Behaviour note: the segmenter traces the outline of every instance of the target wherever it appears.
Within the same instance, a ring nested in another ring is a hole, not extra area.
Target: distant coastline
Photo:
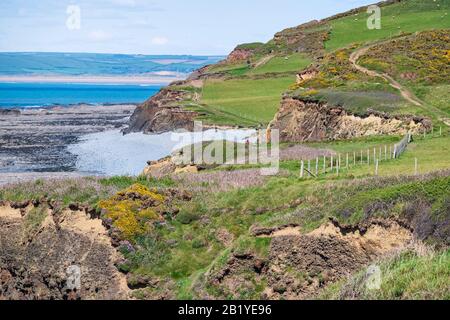
[[[164,76],[152,75],[144,76],[140,75],[114,76],[109,75],[105,76],[92,75],[80,76],[52,75],[13,75],[9,76],[4,75],[0,75],[0,83],[61,83],[84,84],[118,84],[141,85],[166,85],[172,82],[185,79],[186,74],[178,74],[171,76]]]

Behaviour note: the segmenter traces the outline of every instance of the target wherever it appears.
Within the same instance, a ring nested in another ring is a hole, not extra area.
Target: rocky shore
[[[104,131],[121,129],[127,122],[135,107],[134,105],[108,105],[102,106],[77,105],[68,107],[58,106],[40,109],[3,110],[0,119],[0,184],[38,177],[54,176],[56,172],[75,172],[76,156],[67,150],[67,146],[77,142],[82,135]]]

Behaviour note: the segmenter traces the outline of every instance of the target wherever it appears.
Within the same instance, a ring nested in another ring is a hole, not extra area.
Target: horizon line
[[[4,51],[0,50],[0,54],[30,54],[34,53],[38,54],[40,53],[55,54],[86,54],[109,55],[113,55],[136,56],[180,56],[203,57],[225,57],[229,54],[224,54],[220,55],[214,54],[209,55],[207,54],[192,54],[188,53],[184,54],[156,54],[134,53],[124,53],[102,52],[90,52],[68,51],[69,52],[61,51]]]

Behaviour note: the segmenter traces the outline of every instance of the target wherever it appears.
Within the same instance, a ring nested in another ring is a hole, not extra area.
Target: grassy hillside
[[[242,45],[225,61],[205,68],[195,81],[173,85],[168,90],[189,92],[177,105],[200,112],[199,118],[210,124],[262,127],[272,120],[284,92],[305,100],[322,101],[341,106],[351,113],[361,115],[372,109],[392,114],[428,115],[434,122],[433,131],[415,136],[404,152],[395,160],[388,153],[404,136],[382,135],[354,139],[297,144],[289,142],[281,145],[280,172],[274,176],[261,176],[260,169],[263,165],[228,165],[205,169],[195,174],[168,174],[165,178],[142,177],[84,178],[72,180],[30,182],[0,188],[0,201],[20,201],[46,198],[57,201],[61,208],[80,203],[90,205],[111,227],[114,234],[119,228],[119,249],[125,258],[117,267],[128,274],[128,281],[135,289],[133,296],[139,299],[283,299],[306,298],[341,299],[450,299],[449,255],[450,237],[450,136],[443,118],[449,115],[449,20],[446,14],[450,4],[448,0],[409,0],[383,7],[382,30],[369,31],[365,26],[366,11],[283,30],[266,44],[254,43]],[[372,263],[379,265],[383,275],[381,288],[367,293],[364,286],[366,266]],[[141,208],[139,193],[163,195],[170,210],[160,205],[156,211]],[[389,76],[423,103],[415,104],[405,98],[380,74]],[[357,70],[350,57],[366,46],[372,48],[356,59],[355,64],[378,73],[374,76]],[[315,71],[312,77],[296,83],[296,74],[306,69]],[[300,178],[301,160],[311,173]],[[341,159],[340,170],[336,169],[336,159]],[[123,198],[125,188],[131,199]],[[379,161],[376,173],[375,158]]]
[[[410,89],[420,98],[424,99],[424,110],[449,118],[450,112],[449,105],[443,102],[444,100],[449,101],[450,97],[448,89],[448,81],[450,78],[450,30],[434,30],[396,39],[387,43],[374,46],[360,61],[361,64],[371,69],[388,74]],[[435,93],[431,97],[430,93]]]
[[[261,299],[267,284],[269,274],[258,275],[250,268],[242,270],[246,285],[233,291],[226,291],[222,284],[211,280],[210,276],[223,269],[233,256],[251,254],[266,262],[270,254],[274,254],[271,245],[273,238],[256,236],[251,232],[255,228],[275,228],[288,225],[299,226],[302,233],[306,233],[326,223],[332,217],[343,223],[358,224],[370,218],[412,219],[413,223],[419,223],[417,230],[424,230],[417,235],[430,244],[449,241],[445,222],[448,218],[450,181],[448,171],[421,176],[396,176],[410,173],[411,158],[418,155],[419,147],[413,147],[395,164],[386,171],[390,173],[382,178],[373,178],[373,171],[366,168],[352,170],[338,177],[333,174],[315,179],[299,179],[298,168],[294,168],[292,162],[286,161],[281,165],[284,169],[280,175],[262,179],[258,170],[214,171],[157,180],[152,179],[119,177],[108,179],[85,178],[78,180],[64,180],[56,183],[40,181],[0,189],[0,200],[40,199],[44,197],[65,201],[66,205],[79,202],[104,207],[110,202],[119,199],[115,194],[120,190],[134,185],[131,190],[146,190],[145,186],[152,188],[157,187],[164,195],[166,190],[187,190],[192,196],[192,201],[174,200],[179,212],[174,216],[165,215],[164,224],[157,224],[145,233],[124,233],[120,249],[127,259],[118,267],[129,274],[129,279],[148,279],[157,280],[158,285],[135,290],[134,296],[141,299],[162,298],[196,299],[207,296],[211,298],[232,298]],[[448,253],[437,251],[435,255],[426,257],[405,253],[395,260],[382,260],[381,265],[386,275],[380,291],[373,292],[369,298],[424,298],[447,299],[449,295],[448,258]],[[423,161],[430,165],[421,167],[421,173],[438,169],[440,165],[432,166],[433,160],[448,154],[448,150],[442,150],[449,140],[437,139],[427,140],[434,143],[435,147],[429,147],[430,158]],[[323,298],[340,298],[346,284],[344,280],[326,288]],[[128,212],[128,201],[125,206],[116,205],[127,214],[136,214],[135,208]],[[307,276],[314,282],[322,276],[312,273]],[[369,146],[363,141],[353,143],[357,148]],[[339,151],[348,150],[352,144],[338,146]],[[414,277],[404,270],[409,270],[418,276],[426,273],[426,277]],[[305,275],[298,273],[293,276],[302,282]],[[235,179],[235,186],[227,186],[225,182]],[[381,141],[372,141],[371,145],[379,145]],[[417,221],[411,218],[423,213]],[[442,167],[450,168],[448,161]],[[360,298],[366,298],[362,292]]]
[[[284,144],[282,152],[295,151],[280,162],[281,171],[276,177],[260,177],[258,165],[239,165],[213,169],[199,174],[170,178],[162,183],[156,180],[149,183],[189,190],[193,195],[192,201],[178,203],[181,212],[167,220],[167,227],[158,227],[146,238],[128,239],[135,250],[123,250],[128,262],[120,267],[133,275],[158,279],[159,285],[135,291],[137,298],[167,297],[171,298],[194,299],[202,297],[259,299],[265,297],[267,286],[281,295],[286,288],[271,285],[270,272],[255,274],[253,266],[235,257],[250,257],[270,265],[274,238],[254,236],[254,228],[281,228],[296,225],[303,235],[325,224],[332,218],[344,224],[356,225],[374,218],[387,219],[409,219],[419,232],[415,237],[425,241],[427,248],[437,244],[444,247],[427,257],[409,247],[393,259],[382,258],[379,262],[386,276],[380,290],[367,295],[359,290],[358,273],[353,274],[356,280],[325,281],[322,273],[303,273],[291,267],[282,278],[292,277],[292,283],[319,284],[323,298],[348,298],[348,286],[358,293],[357,298],[392,299],[425,298],[448,299],[448,246],[450,142],[445,125],[439,120],[448,110],[447,38],[450,26],[447,12],[450,7],[450,1],[410,0],[382,7],[382,30],[368,30],[366,26],[367,13],[347,14],[317,23],[307,24],[281,31],[268,43],[252,43],[238,46],[230,58],[203,70],[201,88],[182,88],[199,95],[197,100],[183,101],[186,107],[201,113],[200,119],[210,124],[262,127],[271,121],[277,111],[282,94],[286,93],[306,99],[315,99],[342,106],[352,113],[364,115],[369,109],[395,114],[425,115],[436,121],[434,131],[424,136],[417,136],[398,160],[384,159],[379,153],[388,150],[401,140],[401,136],[383,136],[305,144],[311,148],[312,168],[319,150],[333,152],[335,162],[339,154],[344,162],[349,155],[349,167],[331,171],[330,158],[326,159],[326,173],[322,173],[323,158],[319,157],[319,173],[317,178],[299,179],[300,159],[309,159],[293,144]],[[351,61],[351,54],[367,45],[376,46],[356,61],[366,68],[390,75],[426,103],[419,106],[405,100],[389,81],[356,70]],[[314,77],[295,84],[296,74],[311,66],[318,72]],[[220,278],[227,273],[237,272],[236,281]],[[373,149],[380,163],[376,178]],[[441,30],[416,34],[411,33],[432,29]],[[417,72],[415,78],[403,74]]]
[[[294,77],[290,77],[270,78],[257,80],[247,79],[234,79],[225,81],[217,80],[210,80],[206,81],[203,90],[201,103],[218,110],[230,113],[237,116],[236,120],[229,124],[240,125],[239,118],[254,125],[265,124],[271,121],[278,108],[280,100],[280,93],[294,81]]]
[[[405,299],[410,300],[425,300],[439,299],[450,300],[448,284],[445,280],[450,274],[448,266],[450,263],[450,250],[442,253],[430,252],[420,252],[410,251],[399,255],[382,262],[381,267],[381,271],[384,276],[382,281],[380,290],[367,290],[363,284],[364,272],[362,272],[346,282],[342,282],[334,285],[326,289],[319,296],[320,299],[348,299],[391,300]]]
[[[326,44],[326,50],[332,51],[349,45],[353,43],[358,43],[371,42],[382,39],[390,38],[403,33],[408,33],[432,29],[439,29],[450,28],[450,19],[448,15],[450,12],[450,1],[446,0],[409,0],[387,6],[381,8],[382,20],[382,25],[380,30],[368,30],[366,26],[368,14],[364,12],[338,19],[330,21],[331,29],[330,37]]]
[[[297,94],[306,97],[316,96],[321,100],[344,106],[351,112],[364,115],[368,108],[391,113],[405,113],[425,115],[437,120],[445,116],[447,108],[444,98],[440,103],[433,93],[436,85],[444,85],[448,77],[447,73],[440,73],[444,82],[435,81],[427,86],[420,85],[408,86],[419,98],[445,112],[438,115],[434,111],[428,112],[427,108],[418,108],[402,98],[397,90],[392,88],[386,80],[365,75],[354,69],[349,60],[351,53],[365,45],[420,31],[435,29],[441,29],[441,40],[435,39],[420,40],[428,44],[438,41],[443,41],[441,48],[445,51],[445,38],[450,27],[450,19],[447,14],[450,9],[450,0],[411,0],[382,6],[382,28],[378,30],[369,30],[366,24],[369,16],[364,9],[357,13],[345,14],[316,23],[307,24],[281,31],[267,44],[255,43],[238,46],[238,50],[248,50],[249,55],[241,60],[228,60],[207,68],[206,73],[217,79],[213,81],[206,81],[201,102],[202,110],[206,115],[201,118],[210,123],[237,125],[246,125],[267,124],[275,114],[281,95],[294,85],[295,81],[294,75],[313,63],[317,65],[320,72],[318,76],[294,86],[301,89]],[[391,51],[385,49],[393,44],[379,44],[379,50],[374,49],[361,59],[363,65],[380,70],[379,65],[389,65],[391,69],[405,70],[405,63],[412,63],[398,57],[412,51],[406,46],[398,46],[396,55],[385,58]],[[381,62],[378,66],[373,63],[365,63],[376,55]],[[439,71],[430,65],[423,69],[423,73]],[[402,80],[400,73],[393,73],[394,80]],[[447,88],[439,87],[437,92],[444,92]],[[271,90],[265,90],[268,84]]]

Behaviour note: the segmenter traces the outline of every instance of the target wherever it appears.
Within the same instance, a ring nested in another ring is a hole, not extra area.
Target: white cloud
[[[154,37],[153,39],[152,37],[151,43],[154,45],[164,45],[168,43],[170,41],[165,37]]]
[[[90,40],[99,42],[106,41],[110,40],[112,37],[112,35],[102,30],[94,30],[89,33],[88,36]]]

